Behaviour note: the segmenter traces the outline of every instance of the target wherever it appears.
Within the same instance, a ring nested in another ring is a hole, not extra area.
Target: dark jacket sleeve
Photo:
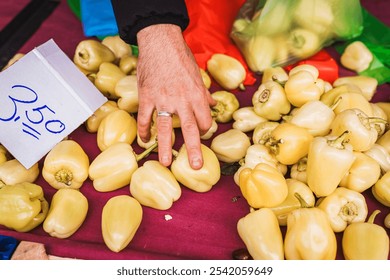
[[[136,38],[137,32],[146,27],[154,24],[165,23],[176,24],[183,30],[188,26],[189,20],[185,0],[111,0],[118,27],[119,34],[122,39],[128,43],[133,44],[137,44]]]

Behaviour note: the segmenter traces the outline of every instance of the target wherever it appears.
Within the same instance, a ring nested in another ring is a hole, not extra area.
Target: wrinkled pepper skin
[[[183,145],[182,146],[175,156],[175,158],[171,165],[171,170],[178,182],[182,184],[188,188],[193,190],[197,192],[206,192],[210,190],[219,180],[221,175],[220,164],[217,157],[213,151],[205,145],[201,143],[201,149],[204,163],[201,169],[197,170],[191,168],[189,164],[186,147],[187,146]]]
[[[57,189],[66,188],[79,189],[88,177],[88,171],[90,162],[88,156],[82,147],[74,140],[63,140],[56,145],[46,156],[44,162],[42,170],[42,175],[46,182],[54,188]]]
[[[67,238],[74,234],[81,226],[86,218],[88,211],[88,200],[78,189],[59,189],[53,196],[47,216],[43,224],[43,228],[50,236],[62,239]]]
[[[42,187],[33,183],[26,182],[13,185],[6,185],[0,186],[0,224],[19,232],[27,232],[38,226],[43,222],[47,215],[49,207],[49,204],[45,198]]]
[[[342,248],[344,256],[346,260],[387,260],[389,253],[389,236],[384,228],[374,223],[375,216],[381,211],[377,210],[372,213],[367,222],[354,223],[347,226],[343,233],[342,240]]]
[[[12,159],[0,164],[0,185],[4,184],[7,185],[14,185],[19,183],[28,182],[32,183],[38,178],[40,170],[38,163],[35,164],[31,167],[27,169],[16,159]]]
[[[366,218],[368,213],[368,209],[367,204],[365,198],[361,193],[342,187],[338,187],[335,191],[321,200],[317,207],[323,210],[327,215],[329,219],[332,228],[334,232],[340,232],[344,231],[347,226],[352,223],[364,222]]]
[[[251,212],[239,220],[237,224],[237,230],[240,237],[245,244],[247,249],[254,260],[283,260],[284,258],[283,240],[281,230],[279,226],[278,221],[274,213],[268,208],[262,208]]]
[[[239,175],[239,185],[241,192],[248,203],[252,208],[274,207],[282,203],[286,199],[288,192],[288,187],[284,176],[277,168],[265,163],[258,163],[253,169],[249,168],[244,168]]]
[[[335,260],[337,249],[337,243],[335,234],[331,227],[327,216],[323,210],[313,207],[315,208],[302,208],[294,210],[288,215],[287,222],[287,229],[284,241],[285,258],[288,260]]]
[[[390,207],[390,171],[389,169],[372,187],[372,193],[376,200],[382,204],[388,207]]]
[[[136,120],[132,115],[127,112],[123,110],[119,109],[120,110],[115,110],[109,114],[104,118],[99,126],[97,133],[97,143],[100,150],[103,151],[113,144],[119,142],[127,143],[132,144],[136,138],[137,134],[137,124]]]
[[[142,205],[133,197],[126,195],[120,195],[110,198],[104,206],[102,212],[101,226],[103,239],[107,247],[114,252],[119,252],[125,248],[131,241],[135,235],[142,221],[143,215]]]
[[[140,202],[140,204],[159,210],[166,210],[171,208],[172,204],[180,198],[181,194],[181,187],[172,173],[168,168],[162,165],[159,161],[153,160],[147,161],[132,174],[130,185],[130,192],[132,196]]]
[[[212,141],[210,147],[213,151],[219,160],[226,163],[231,163],[236,162],[245,157],[246,151],[251,146],[250,139],[246,134],[240,130],[232,128],[216,136]]]

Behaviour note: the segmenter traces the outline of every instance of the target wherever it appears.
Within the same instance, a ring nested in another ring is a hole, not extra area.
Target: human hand
[[[216,102],[211,96],[204,84],[197,64],[183,37],[180,27],[170,24],[159,24],[146,27],[137,33],[139,52],[137,71],[139,103],[137,122],[139,135],[142,141],[147,142],[150,137],[150,129],[154,109],[158,112],[167,112],[178,115],[181,122],[181,128],[186,146],[190,166],[194,169],[200,169],[203,165],[203,159],[200,146],[200,136],[207,132],[212,124],[210,106],[215,106]],[[168,116],[157,116],[157,128],[159,161],[165,166],[169,166],[172,161],[172,118]]]

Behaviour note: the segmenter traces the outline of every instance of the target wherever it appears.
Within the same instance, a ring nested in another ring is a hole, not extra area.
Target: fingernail
[[[192,168],[196,169],[200,169],[202,166],[202,162],[200,158],[195,157],[195,158],[192,159],[191,164]]]

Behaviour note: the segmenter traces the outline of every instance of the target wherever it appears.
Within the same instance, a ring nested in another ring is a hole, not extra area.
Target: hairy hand
[[[137,36],[139,51],[137,70],[139,99],[138,120],[137,118],[139,136],[144,141],[149,141],[152,116],[154,111],[166,111],[178,115],[181,123],[181,128],[188,153],[189,162],[192,168],[199,169],[204,165],[200,145],[200,136],[209,130],[212,124],[210,106],[216,105],[216,101],[212,99],[202,80],[199,68],[190,50],[186,44],[182,35],[180,27],[169,24],[159,24],[147,27],[138,32]],[[157,119],[157,128],[159,161],[165,166],[169,166],[172,161],[172,118],[160,115]]]

